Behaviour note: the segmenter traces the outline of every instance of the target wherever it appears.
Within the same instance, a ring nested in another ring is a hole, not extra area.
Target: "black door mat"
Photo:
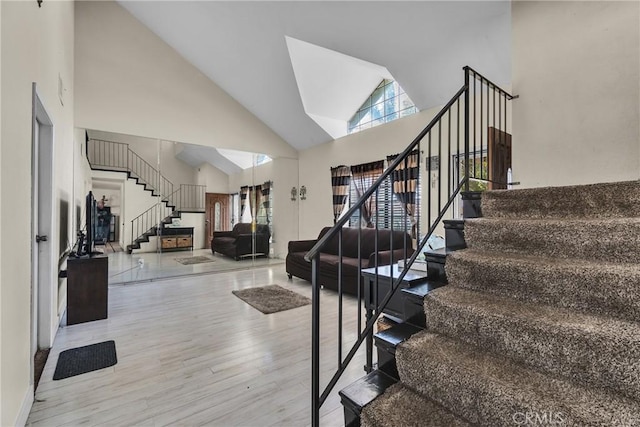
[[[115,342],[113,340],[67,350],[60,353],[53,378],[53,380],[59,380],[86,373],[115,365],[117,361]]]

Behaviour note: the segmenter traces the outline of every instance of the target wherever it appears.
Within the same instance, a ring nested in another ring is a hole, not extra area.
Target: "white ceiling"
[[[306,114],[310,117],[330,135],[336,139],[346,135],[348,122],[361,105],[379,84],[382,79],[394,79],[385,67],[374,64],[290,37],[286,37],[287,45],[301,100]]]
[[[498,84],[510,83],[510,3],[506,1],[487,2],[481,1],[460,2],[428,1],[256,1],[118,1],[122,6],[295,148],[303,149],[334,139],[305,113],[285,39],[289,37],[385,67],[401,85],[418,108],[423,109],[444,104],[463,83],[462,67],[468,64]]]

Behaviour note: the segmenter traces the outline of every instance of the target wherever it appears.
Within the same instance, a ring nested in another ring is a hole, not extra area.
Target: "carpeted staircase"
[[[447,426],[470,425],[499,426],[528,425],[583,426],[640,426],[640,224],[640,182],[625,182],[584,186],[485,192],[482,197],[483,218],[465,221],[465,236],[468,248],[449,255],[445,264],[449,285],[430,292],[424,299],[426,329],[398,346],[396,358],[400,381],[362,410],[361,419],[362,426]]]

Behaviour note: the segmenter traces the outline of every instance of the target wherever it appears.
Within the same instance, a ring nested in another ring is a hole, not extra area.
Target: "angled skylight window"
[[[225,149],[217,148],[217,152],[224,157],[235,164],[242,169],[248,169],[254,166],[261,165],[273,161],[270,157],[264,154],[258,154],[235,150],[229,149]]]
[[[396,81],[384,79],[377,87],[348,122],[348,133],[350,134],[385,123],[416,113],[418,110],[408,96]]]

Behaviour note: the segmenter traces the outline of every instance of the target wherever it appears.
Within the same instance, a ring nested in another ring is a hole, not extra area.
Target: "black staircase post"
[[[312,259],[312,388],[312,427],[319,427],[320,395],[319,373],[320,367],[320,300],[320,285],[319,266],[320,252]]]
[[[468,66],[464,66],[465,78],[465,96],[464,104],[465,102],[464,121],[464,145],[465,149],[464,160],[465,178],[464,191],[467,192],[469,191],[469,183],[470,167],[469,162],[470,152],[469,154],[470,147],[469,134],[470,136],[469,116],[469,112],[470,108],[469,104],[470,100],[470,70]]]
[[[376,274],[376,280],[366,281],[367,282],[364,289],[365,295],[365,324],[367,325],[373,320],[373,308],[377,301],[374,302],[374,299],[372,286],[377,286],[377,272]],[[366,347],[366,360],[364,369],[367,374],[373,370],[373,328],[367,334],[365,339]]]

